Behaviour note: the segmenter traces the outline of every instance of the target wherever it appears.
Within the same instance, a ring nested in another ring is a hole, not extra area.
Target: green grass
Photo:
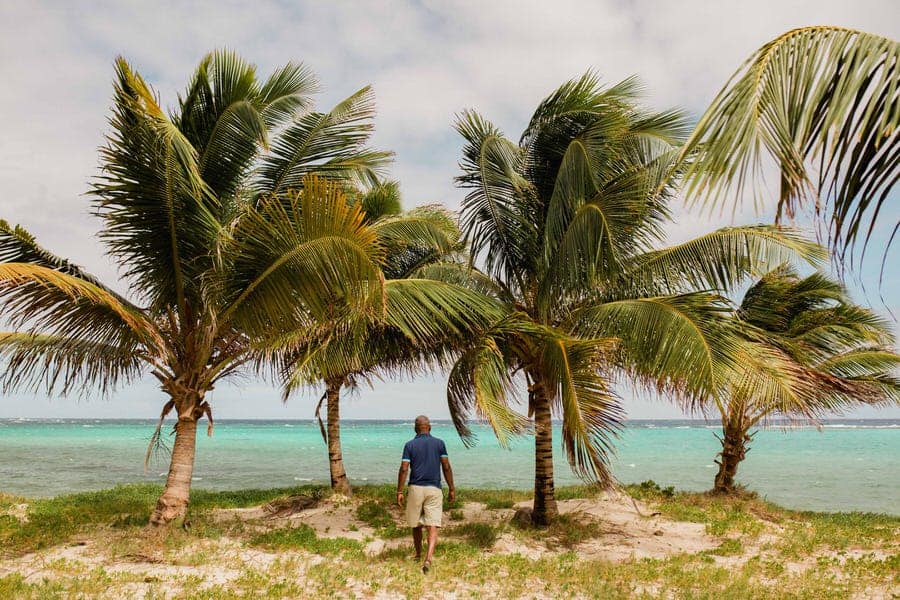
[[[499,535],[498,529],[490,524],[484,523],[473,522],[446,528],[443,533],[448,536],[455,536],[464,537],[471,544],[479,548],[491,548]]]
[[[719,545],[710,551],[658,559],[627,560],[620,563],[587,559],[577,553],[580,544],[604,534],[604,523],[588,516],[565,514],[549,528],[517,530],[507,523],[468,522],[460,506],[465,502],[480,502],[489,507],[506,507],[529,498],[529,492],[506,490],[459,490],[459,501],[450,509],[451,524],[441,532],[433,576],[423,577],[416,562],[409,560],[411,545],[407,540],[377,556],[365,556],[362,541],[322,537],[307,525],[273,529],[270,522],[234,522],[213,518],[214,509],[253,506],[296,495],[327,496],[329,489],[316,486],[230,492],[194,490],[189,529],[149,530],[145,524],[161,488],[151,485],[122,486],[108,490],[33,501],[0,495],[0,508],[27,502],[28,523],[0,513],[0,547],[7,556],[70,542],[74,539],[89,539],[103,560],[140,563],[143,556],[174,567],[232,569],[240,575],[223,585],[198,574],[170,575],[109,571],[72,559],[42,562],[53,578],[29,577],[19,571],[0,578],[0,598],[141,597],[151,599],[176,594],[179,598],[360,597],[375,595],[416,597],[467,588],[474,597],[518,598],[522,596],[579,597],[753,599],[777,597],[820,599],[884,595],[900,587],[900,517],[857,513],[828,514],[785,510],[747,493],[732,497],[676,492],[649,482],[626,489],[662,515],[703,524]],[[356,487],[354,517],[348,529],[369,525],[377,537],[390,538],[394,530],[406,537],[408,530],[395,526],[394,487],[390,485]],[[504,530],[532,545],[545,546],[553,552],[538,560],[489,551]],[[270,566],[249,568],[242,559],[222,554],[216,538],[227,535],[231,543],[279,556]],[[596,488],[577,486],[557,490],[561,499],[595,495]]]
[[[382,504],[373,500],[366,500],[359,505],[356,510],[356,517],[360,520],[376,530],[377,534],[381,537],[390,539],[402,537],[409,535],[408,528],[398,526],[393,517],[386,507]]]
[[[278,528],[252,537],[249,541],[249,545],[262,547],[269,550],[304,549],[316,554],[331,555],[346,553],[360,557],[362,556],[362,545],[357,541],[344,538],[319,538],[313,528],[306,524],[301,524],[295,527]]]
[[[562,548],[567,549],[572,549],[579,544],[588,540],[599,537],[603,531],[601,525],[592,518],[580,514],[566,513],[558,516],[550,526],[538,528],[530,526],[519,528],[523,534],[533,539],[543,541],[549,548],[554,549]]]

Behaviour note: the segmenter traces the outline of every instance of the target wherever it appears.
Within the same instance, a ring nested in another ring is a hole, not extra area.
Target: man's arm
[[[397,491],[397,504],[401,506],[403,505],[403,490],[406,484],[409,467],[409,461],[403,460],[401,463],[398,474]]]
[[[449,494],[448,501],[451,503],[455,501],[456,496],[452,468],[448,457],[445,456],[441,458],[441,464],[444,478],[447,482],[449,490]]]

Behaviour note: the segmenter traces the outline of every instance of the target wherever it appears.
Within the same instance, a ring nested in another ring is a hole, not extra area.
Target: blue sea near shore
[[[824,511],[866,511],[900,514],[900,420],[840,420],[827,422],[820,430],[812,427],[761,430],[754,438],[748,457],[740,467],[738,481],[768,499],[786,507]],[[34,498],[104,488],[123,483],[164,481],[167,467],[166,456],[155,462],[145,475],[142,462],[155,422],[138,420],[38,420],[0,419],[0,491]],[[269,488],[328,482],[327,454],[317,424],[310,421],[217,421],[214,437],[207,438],[199,427],[194,487],[221,489]],[[709,490],[717,467],[713,461],[719,448],[714,421],[634,421],[622,432],[612,464],[615,476],[624,484],[649,480],[682,490]],[[458,487],[529,489],[533,482],[533,442],[528,436],[516,440],[509,451],[498,446],[488,426],[474,425],[479,444],[467,450],[449,422],[435,422],[433,433],[446,440]],[[394,482],[403,444],[413,434],[410,421],[346,421],[341,424],[345,464],[354,484]],[[556,479],[558,485],[579,483],[564,459],[558,428],[555,435]],[[171,421],[165,425],[164,434],[171,432]]]

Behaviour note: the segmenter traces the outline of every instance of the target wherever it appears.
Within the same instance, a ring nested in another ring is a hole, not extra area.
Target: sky
[[[475,107],[516,140],[538,102],[562,83],[592,69],[610,84],[637,73],[646,89],[645,104],[654,109],[681,107],[696,117],[735,70],[755,49],[791,27],[834,23],[900,39],[900,12],[892,1],[637,1],[508,1],[228,2],[53,2],[0,0],[0,113],[5,117],[0,142],[0,218],[25,226],[45,247],[79,264],[123,292],[128,292],[95,236],[100,222],[92,216],[86,192],[98,165],[98,147],[102,144],[110,112],[114,58],[124,55],[171,107],[204,53],[227,47],[257,65],[262,76],[288,61],[302,61],[316,72],[324,89],[315,100],[324,109],[369,83],[374,86],[378,107],[373,145],[397,153],[390,175],[400,181],[406,207],[435,202],[457,209],[464,194],[453,186],[462,143],[451,126],[456,112]],[[0,395],[0,417],[153,418],[166,400],[150,378],[119,390],[107,397],[65,398],[28,394]],[[435,418],[447,418],[443,373],[408,380],[375,382],[350,395],[342,412],[345,418],[404,418],[424,412]],[[219,386],[210,396],[217,418],[311,419],[318,391],[282,403],[277,389],[250,379]],[[879,287],[880,253],[876,252],[849,278],[858,300],[900,316],[900,254],[894,245]],[[668,240],[677,242],[720,226],[761,220],[750,211],[711,215],[678,206]],[[629,418],[678,418],[684,415],[666,402],[622,390]],[[900,418],[900,408],[854,410],[853,417]],[[895,194],[884,217],[897,217],[898,199]],[[882,227],[872,244],[880,250],[888,232]]]

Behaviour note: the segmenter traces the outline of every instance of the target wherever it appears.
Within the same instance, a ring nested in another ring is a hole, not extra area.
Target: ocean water
[[[900,420],[831,420],[821,428],[764,429],[757,434],[738,475],[738,481],[772,501],[791,508],[830,511],[868,511],[900,514]],[[119,483],[164,481],[167,467],[165,457],[144,473],[143,459],[155,422],[139,420],[30,420],[0,419],[0,491],[33,497],[107,488]],[[198,431],[194,487],[213,489],[266,488],[328,482],[327,453],[317,423],[306,421],[219,421],[212,438],[203,435],[203,423]],[[612,463],[615,476],[624,484],[654,479],[658,484],[684,490],[709,490],[716,470],[713,460],[719,448],[715,424],[698,421],[632,421],[620,436]],[[465,448],[449,422],[435,422],[433,433],[446,441],[458,487],[529,488],[533,485],[533,443],[529,437],[517,439],[510,449],[501,449],[486,426],[473,426],[479,438],[476,447]],[[413,435],[411,421],[347,421],[341,424],[345,464],[353,483],[395,483],[403,443]],[[558,485],[579,483],[564,459],[558,428],[555,435],[556,479]],[[164,434],[172,431],[168,421]]]

